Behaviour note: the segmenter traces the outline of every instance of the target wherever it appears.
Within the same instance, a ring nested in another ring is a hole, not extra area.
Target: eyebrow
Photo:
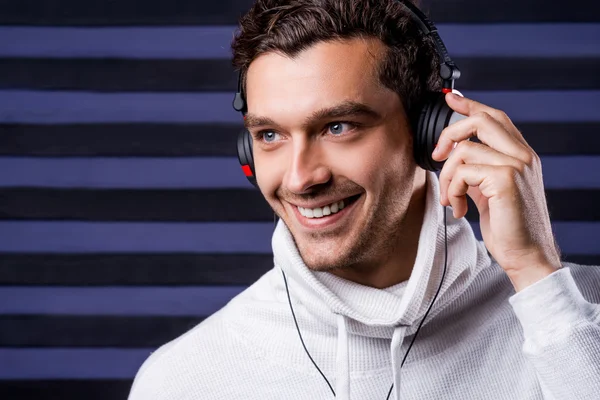
[[[358,116],[367,117],[373,119],[381,119],[381,114],[374,110],[374,109],[363,103],[352,101],[345,101],[334,106],[321,109],[314,112],[307,118],[305,120],[303,126],[306,127],[319,120],[324,119],[340,118],[352,116],[356,117]],[[276,122],[270,118],[261,116],[257,116],[249,113],[245,115],[244,126],[248,129],[263,126],[279,126]]]

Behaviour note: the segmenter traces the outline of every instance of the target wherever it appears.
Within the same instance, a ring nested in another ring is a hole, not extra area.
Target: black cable
[[[447,227],[446,206],[443,206],[444,220],[444,226],[445,248],[445,255],[444,268],[440,284],[431,304],[426,312],[426,313],[418,327],[417,331],[416,331],[404,357],[400,367],[401,369],[404,364],[415,340],[419,332],[435,301],[441,289],[446,272],[447,264],[447,256],[448,252],[447,245]],[[389,400],[391,394],[393,389],[393,382],[386,398],[386,400]]]
[[[281,270],[283,277],[289,304],[298,334],[301,341],[303,347],[306,353],[313,364],[324,379],[329,387],[334,397],[336,396],[335,392],[332,386],[324,374],[318,366],[312,357],[307,349],[300,331],[299,327],[293,308],[290,295],[286,276],[283,270]],[[274,224],[276,225],[277,218],[274,214]]]
[[[336,396],[335,392],[330,383],[324,374],[313,359],[307,349],[302,337],[292,305],[290,296],[286,277],[283,269],[282,272],[286,288],[286,290],[290,307],[296,327],[302,344],[306,353],[310,359],[313,364],[324,379],[329,387],[334,396]]]
[[[444,269],[441,280],[436,293],[433,299],[415,333],[402,361],[400,368],[403,366],[419,332],[435,301],[441,289],[444,279],[446,273],[447,265],[448,248],[447,243],[447,225],[446,206],[443,206],[444,220],[445,253]],[[305,351],[311,361],[328,385],[335,398],[336,396],[334,389],[324,374],[318,366],[308,351],[301,334],[299,327],[293,308],[290,295],[286,276],[283,270],[281,270],[283,277],[290,309],[295,323],[300,340]],[[387,395],[386,400],[390,400],[389,399],[393,390],[394,384],[392,384]],[[274,223],[276,226],[276,217],[274,217]]]

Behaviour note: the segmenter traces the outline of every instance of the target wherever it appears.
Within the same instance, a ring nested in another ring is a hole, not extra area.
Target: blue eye
[[[274,139],[276,135],[276,133],[272,131],[264,131],[259,133],[258,137],[264,141],[264,142],[269,143],[273,141],[269,139]]]
[[[329,131],[334,135],[338,135],[344,132],[344,125],[348,125],[350,124],[340,122],[336,122],[329,125]]]

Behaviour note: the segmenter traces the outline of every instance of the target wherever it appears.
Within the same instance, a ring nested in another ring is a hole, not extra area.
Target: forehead
[[[293,58],[274,52],[262,54],[251,63],[247,73],[246,94],[249,111],[256,114],[269,115],[277,112],[292,111],[301,112],[329,106],[342,100],[351,100],[367,103],[377,101],[387,90],[379,84],[377,68],[385,50],[385,46],[377,39],[357,39],[340,41],[320,42],[299,53]]]

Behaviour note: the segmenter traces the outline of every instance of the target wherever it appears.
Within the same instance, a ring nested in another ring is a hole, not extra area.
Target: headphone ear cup
[[[431,93],[421,111],[415,131],[414,150],[414,154],[417,164],[426,170],[433,171],[438,171],[442,169],[444,162],[434,161],[431,155],[434,149],[444,128],[448,126],[453,110],[446,104],[444,93]]]
[[[252,140],[251,135],[248,130],[244,129],[238,134],[237,143],[237,149],[238,159],[242,167],[243,172],[250,183],[258,189],[255,172],[253,157],[253,151]]]

